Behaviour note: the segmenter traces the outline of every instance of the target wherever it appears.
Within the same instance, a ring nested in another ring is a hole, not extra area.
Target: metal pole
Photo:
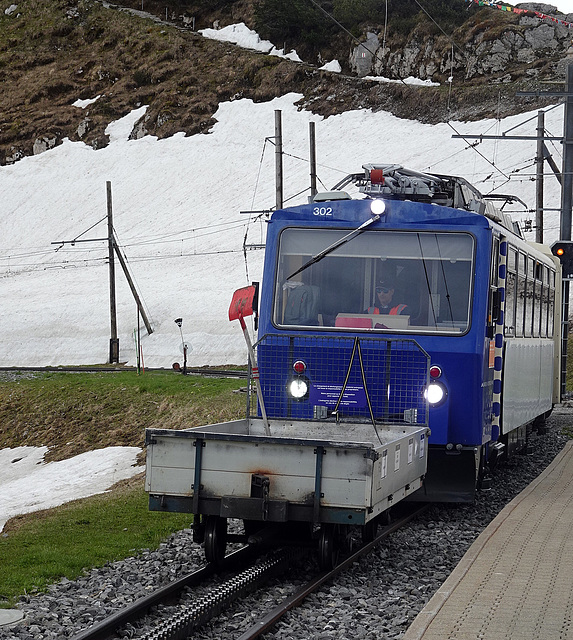
[[[136,361],[137,359],[137,370],[139,375],[141,368],[141,337],[140,316],[139,309],[138,307],[137,322],[137,356]]]
[[[573,64],[569,63],[567,70],[566,97],[564,119],[563,161],[562,182],[561,209],[560,240],[571,240],[571,226],[572,210],[573,188],[573,76]]]
[[[569,323],[569,293],[570,289],[568,280],[562,280],[562,310],[561,333],[561,400],[565,400],[566,388],[567,362],[568,343]]]
[[[276,185],[276,209],[283,209],[283,175],[282,142],[282,131],[281,110],[275,110],[275,147]]]
[[[567,68],[566,94],[564,120],[563,159],[561,204],[560,240],[571,240],[571,226],[573,191],[573,66],[571,62]],[[569,281],[563,281],[562,294],[562,331],[561,335],[562,341],[561,368],[561,396],[564,397],[566,389],[567,347],[569,328]]]
[[[316,195],[317,191],[316,157],[316,147],[315,124],[312,120],[309,124],[310,152],[310,187],[311,199]]]
[[[182,372],[183,375],[186,375],[187,371],[187,345],[184,339],[182,330],[182,326],[183,318],[178,318],[174,321],[178,326],[180,330],[181,340],[182,349],[184,357],[184,364]]]
[[[538,113],[537,134],[536,176],[536,242],[543,243],[543,214],[544,192],[543,172],[544,166],[544,143],[543,139],[544,129],[544,112],[540,110]]]
[[[111,181],[106,181],[107,193],[107,208],[108,230],[108,250],[109,272],[110,302],[110,320],[111,330],[109,356],[109,362],[114,363],[119,362],[119,340],[117,334],[116,299],[115,284],[114,242],[113,231],[112,197]]]

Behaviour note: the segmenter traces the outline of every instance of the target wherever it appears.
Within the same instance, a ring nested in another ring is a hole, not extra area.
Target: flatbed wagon
[[[147,487],[151,509],[192,513],[214,518],[234,518],[264,522],[299,522],[366,525],[394,504],[420,488],[426,468],[427,429],[413,426],[389,426],[379,430],[380,441],[371,424],[326,424],[298,421],[272,421],[272,436],[265,435],[261,419],[247,419],[182,430],[151,429],[147,431]]]
[[[428,378],[428,356],[412,340],[358,339],[345,340],[287,336],[279,340],[264,337],[256,344],[261,370],[256,391],[251,384],[250,413],[245,419],[179,430],[150,428],[146,431],[147,459],[146,485],[152,510],[193,513],[196,540],[204,542],[207,561],[219,561],[225,553],[228,518],[244,520],[246,534],[271,525],[306,523],[305,529],[318,545],[320,564],[326,568],[333,562],[337,540],[350,524],[362,527],[363,539],[371,539],[387,510],[422,487],[427,464],[427,401],[423,398]],[[296,403],[272,402],[275,388],[293,382],[308,385],[314,408],[311,415],[302,416]],[[304,373],[284,380],[275,372],[284,358],[305,364]],[[364,363],[372,359],[378,363],[376,375],[367,377]],[[366,404],[370,405],[370,420],[362,415]]]

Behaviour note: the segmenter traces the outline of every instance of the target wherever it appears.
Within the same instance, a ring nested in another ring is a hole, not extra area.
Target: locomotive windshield
[[[354,330],[447,332],[459,334],[469,329],[474,253],[474,241],[472,235],[465,233],[403,232],[393,231],[367,231],[337,248],[325,257],[294,274],[313,257],[345,235],[348,231],[288,228],[281,233],[273,321],[277,326],[326,327]]]

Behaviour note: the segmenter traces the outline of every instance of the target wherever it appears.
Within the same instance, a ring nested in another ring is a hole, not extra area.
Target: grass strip
[[[128,371],[116,373],[82,373],[52,372],[29,377],[23,376],[16,380],[0,380],[0,449],[22,446],[49,446],[49,451],[45,458],[46,462],[66,459],[84,452],[108,446],[143,446],[145,428],[186,428],[244,417],[246,409],[246,395],[236,391],[246,386],[246,380],[223,378],[205,378],[166,371],[147,372],[143,375]]]
[[[154,549],[173,532],[190,526],[192,515],[149,512],[148,507],[148,497],[139,478],[136,485],[68,503],[57,508],[20,516],[11,520],[0,537],[0,607],[13,606],[19,595],[41,592],[49,585],[64,577],[73,580],[84,574],[87,569],[102,566],[110,562],[132,556],[144,549]]]

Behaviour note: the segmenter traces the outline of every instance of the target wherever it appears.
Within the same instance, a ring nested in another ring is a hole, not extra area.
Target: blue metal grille
[[[373,421],[388,424],[411,424],[428,425],[428,407],[424,392],[428,382],[429,356],[413,339],[405,339],[334,337],[313,335],[307,336],[283,334],[277,335],[267,334],[255,344],[264,405],[269,418],[300,419],[306,420]],[[303,398],[295,399],[289,393],[289,387],[294,379],[302,379],[309,389]],[[256,407],[254,392],[249,415],[260,415],[260,407]],[[304,372],[297,373],[294,369],[295,362],[304,362]]]

